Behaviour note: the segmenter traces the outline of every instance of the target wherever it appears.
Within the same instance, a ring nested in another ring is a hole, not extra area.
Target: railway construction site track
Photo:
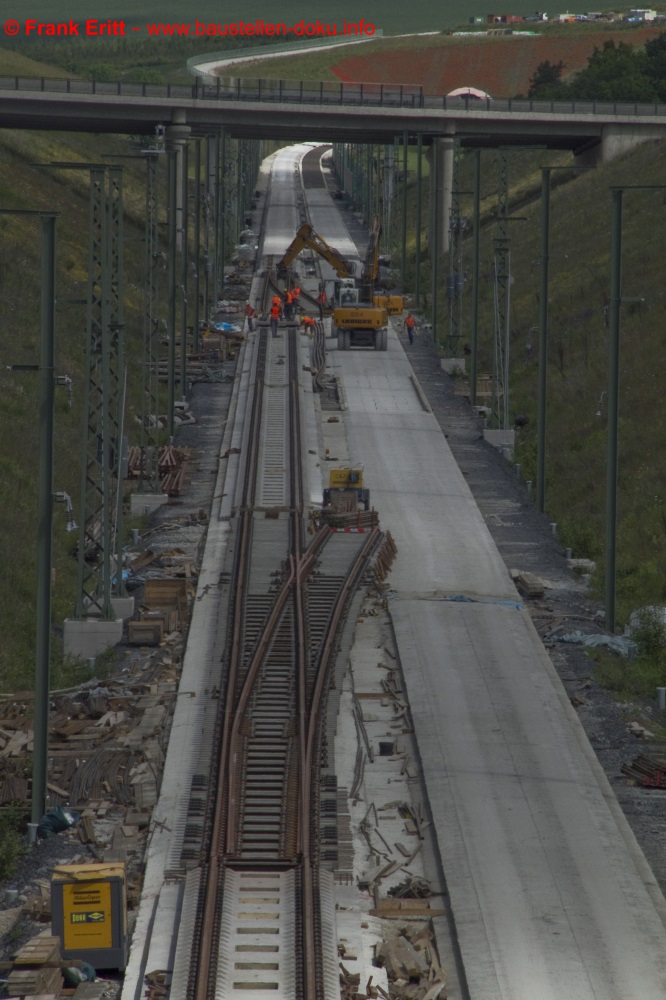
[[[178,948],[187,955],[188,971],[175,973],[192,1000],[270,990],[273,997],[313,998],[338,996],[332,919],[331,871],[321,870],[319,813],[320,763],[324,750],[325,729],[322,722],[339,633],[358,587],[371,580],[373,567],[389,560],[392,542],[375,527],[363,532],[336,532],[326,525],[308,535],[309,514],[304,504],[301,388],[299,384],[299,330],[286,327],[276,339],[262,326],[249,346],[251,372],[234,509],[231,566],[224,588],[228,596],[227,629],[212,768],[208,781],[205,813],[198,825],[200,870],[190,871],[188,948]],[[197,852],[189,841],[188,856],[193,861]]]
[[[143,993],[159,977],[173,1000],[197,997],[306,998],[414,996],[420,969],[422,996],[440,993],[477,1000],[555,1000],[565,994],[577,1000],[646,1000],[666,995],[663,949],[664,902],[596,759],[441,431],[414,393],[413,373],[393,330],[387,354],[345,351],[331,360],[342,389],[339,413],[318,421],[307,405],[299,444],[289,409],[310,391],[306,342],[295,328],[282,327],[275,341],[262,330],[243,344],[221,455],[201,573],[133,944],[123,1000],[165,998],[166,989]],[[305,531],[306,508],[317,504],[326,459],[362,469],[402,550],[386,601],[361,602],[353,579],[368,578],[373,532],[351,532],[348,511],[340,510],[340,534]],[[283,253],[300,221],[294,166],[303,150],[275,153],[275,205],[266,212],[265,257]],[[316,228],[349,245],[335,207],[315,191],[308,202]],[[293,460],[304,456],[310,484],[294,491]],[[430,955],[426,972],[409,949],[420,940]],[[438,899],[421,898],[436,868]],[[466,467],[472,425],[461,421]],[[334,617],[351,603],[347,627],[335,627]],[[330,692],[325,725],[316,692]],[[340,642],[335,670],[327,665]]]

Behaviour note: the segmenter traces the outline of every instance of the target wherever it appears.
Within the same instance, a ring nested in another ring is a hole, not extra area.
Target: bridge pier
[[[426,156],[430,166],[430,205],[437,204],[436,222],[437,232],[432,231],[436,221],[434,214],[430,214],[428,244],[430,248],[437,247],[439,254],[447,253],[449,249],[449,234],[453,179],[454,155],[454,135],[450,134],[434,140],[439,146],[439,155],[437,159],[437,170],[433,169],[432,145],[428,150]]]
[[[183,183],[183,153],[191,133],[191,127],[186,124],[185,113],[183,109],[175,109],[173,113],[173,122],[166,127],[165,134],[165,148],[167,153],[172,152],[177,153],[176,160],[176,247],[179,252],[182,246],[183,222],[183,203],[182,199]]]

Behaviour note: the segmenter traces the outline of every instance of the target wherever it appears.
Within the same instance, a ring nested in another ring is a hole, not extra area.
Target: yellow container
[[[121,863],[100,864],[62,865],[54,870],[51,881],[52,931],[61,939],[63,958],[79,959],[87,962],[96,969],[125,969],[127,957],[127,940],[125,866]]]

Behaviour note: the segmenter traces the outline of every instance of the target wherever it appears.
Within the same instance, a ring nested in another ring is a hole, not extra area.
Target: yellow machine
[[[354,267],[333,247],[328,244],[314,229],[308,222],[299,227],[295,237],[277,266],[278,276],[284,277],[290,266],[302,250],[309,249],[323,257],[333,268],[340,278],[354,278]]]
[[[388,317],[387,310],[372,303],[359,303],[354,305],[337,307],[334,311],[333,318],[334,328],[337,332],[338,350],[347,350],[353,347],[373,348],[377,350],[386,351],[388,340]]]
[[[365,510],[369,510],[369,490],[363,487],[363,468],[354,467],[343,468],[331,470],[329,476],[329,487],[324,490],[323,498],[325,506],[331,505],[335,497],[353,496],[357,502],[363,504]]]
[[[374,305],[386,309],[389,316],[394,315],[398,315],[402,313],[404,309],[404,301],[402,296],[396,295],[392,295],[374,294],[373,299]]]
[[[356,281],[354,277],[354,265],[319,235],[308,222],[300,226],[295,237],[277,266],[278,276],[285,277],[291,264],[302,250],[310,249],[326,260],[335,271],[339,279],[336,296],[337,304],[333,316],[333,333],[337,332],[338,350],[346,350],[357,347],[386,351],[388,340],[388,315],[396,315],[403,311],[402,296],[375,295],[374,290],[379,274],[379,242],[381,231],[379,217],[375,215],[371,229],[361,277]],[[350,298],[355,300],[346,305],[345,300]]]

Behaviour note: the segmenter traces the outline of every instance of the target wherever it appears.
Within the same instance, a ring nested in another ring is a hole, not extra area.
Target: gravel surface
[[[465,398],[455,394],[455,381],[443,372],[429,333],[420,333],[411,347],[402,330],[399,335],[414,370],[508,568],[529,571],[539,576],[547,585],[544,599],[527,603],[538,627],[549,619],[565,618],[571,631],[604,632],[598,616],[602,609],[567,565],[564,548],[553,533],[548,517],[538,513],[525,484],[501,453],[482,439],[483,425]],[[627,784],[620,767],[641,753],[666,753],[666,745],[635,737],[627,726],[632,721],[658,721],[656,706],[645,703],[620,704],[594,681],[594,664],[580,646],[545,642],[554,665],[577,711],[588,737],[661,888],[666,893],[666,790],[641,788]]]

